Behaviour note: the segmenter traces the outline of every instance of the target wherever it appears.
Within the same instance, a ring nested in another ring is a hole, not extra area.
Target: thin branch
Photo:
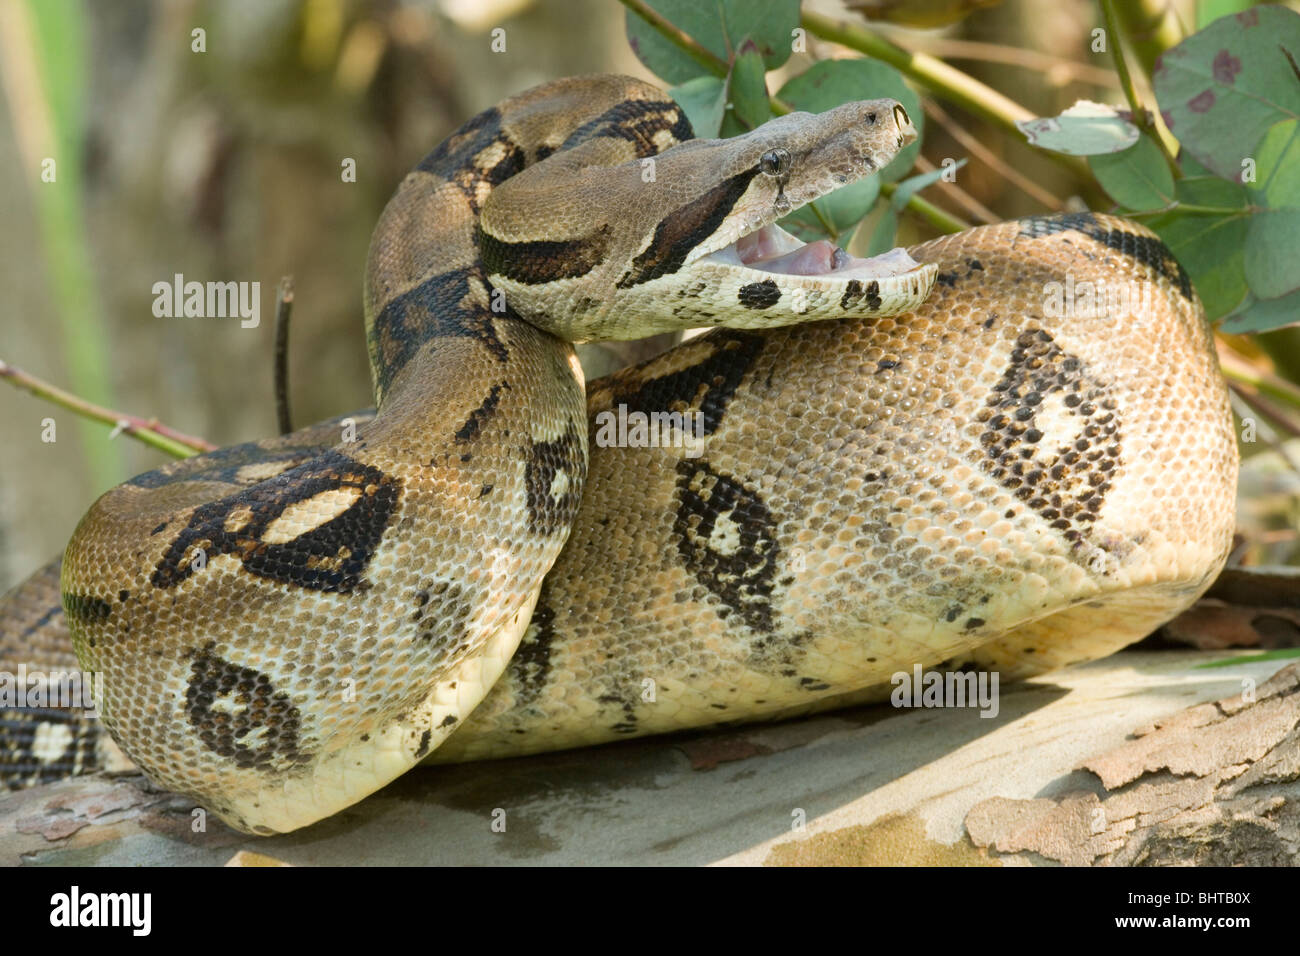
[[[1292,437],[1300,437],[1300,426],[1281,409],[1251,386],[1230,381],[1229,388],[1241,402],[1264,416],[1280,429]],[[1275,450],[1282,451],[1280,443],[1272,443]]]
[[[1292,437],[1300,437],[1300,429],[1284,412],[1250,387],[1229,382],[1230,404],[1244,426],[1246,417],[1255,417],[1259,437],[1268,448],[1274,452],[1295,472],[1300,473],[1300,460],[1278,433],[1278,428]],[[1277,428],[1271,427],[1270,420]]]
[[[274,383],[277,418],[280,434],[287,434],[292,431],[287,370],[289,325],[294,298],[293,280],[292,276],[285,276],[281,280],[277,289],[277,303],[275,319],[274,366]]]
[[[971,224],[950,213],[922,198],[917,194],[912,194],[904,208],[940,232],[948,234],[956,233],[971,228]],[[895,183],[881,183],[881,193],[887,198],[892,197],[897,187]]]
[[[1119,29],[1114,6],[1114,0],[1100,0],[1106,31],[1120,84],[1130,105],[1134,123],[1155,142],[1175,178],[1179,178],[1181,174],[1179,167],[1167,148],[1151,115],[1142,104],[1127,65],[1123,50],[1123,37]]]
[[[927,54],[910,52],[857,25],[837,22],[831,18],[806,10],[802,16],[802,24],[812,34],[890,64],[907,76],[939,92],[968,111],[1018,136],[1024,137],[1015,123],[1037,118],[1031,111],[970,76]]]
[[[1130,218],[1136,218],[1159,215],[1177,210],[1187,214],[1224,216],[1230,218],[1250,215],[1262,211],[1261,207],[1250,205],[1243,207],[1217,207],[1183,203],[1175,201],[1166,206],[1156,210],[1129,211],[1124,214]]]
[[[924,96],[922,103],[925,113],[930,116],[960,145],[976,158],[1048,209],[1059,210],[1063,208],[1062,200],[1024,175],[1005,161],[963,128],[933,99]]]
[[[178,458],[185,458],[196,454],[215,450],[216,446],[202,439],[187,435],[162,424],[156,419],[145,419],[96,405],[46,382],[0,359],[0,378],[39,397],[71,411],[85,418],[113,426],[115,433],[125,433],[150,446]]]
[[[719,77],[725,77],[729,71],[728,63],[704,47],[686,32],[669,21],[642,0],[620,0],[623,5],[638,16],[659,33],[711,73]]]
[[[1256,389],[1260,393],[1291,407],[1300,409],[1300,387],[1269,372],[1262,371],[1234,351],[1221,347],[1218,350],[1221,370],[1229,381]]]
[[[986,224],[998,223],[1002,219],[990,210],[956,183],[940,179],[934,185],[960,205],[969,213]],[[933,172],[937,167],[932,162],[922,155],[918,155],[916,165],[922,173]]]
[[[1145,72],[1148,83],[1156,61],[1163,52],[1176,45],[1187,31],[1182,26],[1176,5],[1163,0],[1125,0],[1115,9],[1119,20],[1123,22],[1125,32],[1138,62]]]
[[[1026,143],[1025,136],[1016,123],[1038,118],[1032,112],[994,89],[929,54],[913,52],[902,48],[858,25],[842,23],[806,10],[802,16],[802,24],[813,35],[890,64],[912,80],[929,88],[971,113],[1012,134],[1016,141]],[[1094,179],[1082,158],[1043,149],[1042,154],[1070,170],[1078,178],[1090,182]]]
[[[1107,88],[1119,86],[1113,72],[1092,65],[1033,50],[1006,45],[952,38],[918,36],[909,37],[925,48],[922,52],[938,57],[960,60],[970,60],[999,63],[1048,74],[1057,73],[1079,82]]]

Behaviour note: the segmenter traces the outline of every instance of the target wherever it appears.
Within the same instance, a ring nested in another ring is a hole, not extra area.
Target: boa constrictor
[[[1237,457],[1225,391],[1201,308],[1183,270],[1154,235],[1122,219],[1090,214],[1038,218],[972,230],[874,260],[853,260],[826,243],[802,245],[772,224],[783,214],[884,164],[914,133],[894,101],[858,102],[821,115],[790,114],[732,141],[693,141],[680,111],[658,91],[627,78],[591,77],[549,83],[477,116],[431,153],[402,184],[376,229],[367,275],[367,328],[379,411],[204,455],[141,476],[100,498],[79,526],[62,562],[61,601],[82,667],[102,675],[101,719],[129,755],[159,784],[193,796],[235,827],[259,834],[296,829],[354,802],[418,762],[519,754],[869,699],[901,668],[975,665],[1016,677],[1111,653],[1190,605],[1222,567],[1231,539]],[[569,342],[701,325],[728,325],[591,386],[583,423],[581,377]],[[40,608],[54,578],[48,570],[8,600],[10,642],[55,624]],[[607,415],[680,415],[659,441],[602,442]],[[1132,308],[1095,308],[1120,289]]]

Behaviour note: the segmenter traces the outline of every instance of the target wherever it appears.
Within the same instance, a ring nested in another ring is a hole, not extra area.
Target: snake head
[[[697,326],[772,327],[822,318],[895,314],[915,307],[929,294],[937,270],[918,264],[899,249],[872,259],[853,257],[828,240],[805,243],[776,225],[778,219],[824,195],[879,171],[917,135],[906,109],[893,98],[849,103],[820,114],[797,112],[778,117],[744,135],[722,140],[689,140],[653,155],[601,166],[618,150],[602,137],[581,143],[521,172],[498,187],[483,208],[479,247],[491,282],[523,317],[570,340],[623,339]]]

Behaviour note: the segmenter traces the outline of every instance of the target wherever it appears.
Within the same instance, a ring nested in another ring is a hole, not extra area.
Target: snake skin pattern
[[[573,533],[546,582],[523,643],[486,699],[429,759],[444,761],[511,756],[719,723],[765,719],[885,698],[890,674],[914,666],[991,668],[1008,680],[1111,654],[1189,606],[1219,572],[1231,542],[1237,457],[1224,386],[1201,309],[1181,270],[1150,232],[1124,219],[1088,214],[1039,218],[978,229],[911,248],[911,255],[940,269],[936,292],[913,314],[755,332],[717,331],[589,387],[590,472]],[[75,667],[59,601],[57,563],[0,600],[0,665],[21,659]],[[620,403],[637,408],[681,407],[704,414],[706,453],[694,459],[669,449],[600,447],[594,440],[598,413]],[[97,724],[74,717],[78,732],[47,730],[44,757],[31,756],[33,729],[8,742],[8,752],[29,754],[4,769],[54,778],[90,765]],[[1050,289],[1128,281],[1148,296],[1131,315],[1049,315]],[[279,450],[299,462],[327,448],[338,423],[324,423],[295,436],[224,451],[232,467]],[[11,714],[14,728],[67,718],[54,713]]]
[[[449,761],[543,751],[720,722],[787,715],[822,701],[838,704],[884,698],[894,672],[975,665],[1013,679],[1104,656],[1144,636],[1192,603],[1213,581],[1231,548],[1238,457],[1226,393],[1204,315],[1182,269],[1154,235],[1127,220],[1085,213],[980,227],[908,250],[940,271],[934,294],[914,313],[886,318],[817,323],[757,333],[719,330],[591,386],[588,417],[615,406],[655,408],[680,404],[705,413],[706,451],[695,460],[663,449],[595,448],[574,532],[546,582],[521,647],[485,701],[431,759]],[[1053,313],[1053,289],[1130,285],[1141,300],[1133,314]]]
[[[588,442],[581,371],[570,342],[591,338],[626,338],[702,324],[759,329],[835,316],[888,316],[921,304],[938,272],[901,254],[860,261],[824,242],[804,246],[771,224],[782,214],[885,165],[915,134],[904,110],[892,99],[852,103],[816,116],[792,113],[734,140],[681,142],[691,131],[678,107],[654,87],[620,77],[589,77],[546,84],[478,115],[430,153],[404,180],[375,228],[366,275],[366,324],[378,412],[352,434],[342,426],[304,458],[302,435],[220,451],[137,477],[100,498],[82,519],[65,553],[61,573],[62,604],[81,667],[103,682],[96,698],[104,725],[126,753],[160,785],[191,796],[237,829],[260,834],[293,830],[353,803],[425,758],[462,724],[501,675],[528,625],[543,580],[568,537],[584,494]],[[706,511],[712,492],[702,471],[693,492]]]

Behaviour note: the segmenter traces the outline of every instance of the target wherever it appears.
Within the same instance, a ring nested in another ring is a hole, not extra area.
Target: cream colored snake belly
[[[915,665],[992,667],[1008,679],[1111,653],[1181,611],[1212,582],[1231,544],[1237,456],[1225,390],[1201,308],[1183,270],[1154,235],[1125,219],[1089,214],[1037,218],[970,230],[873,262],[798,243],[770,225],[779,214],[885,163],[911,130],[890,100],[783,118],[735,140],[675,144],[689,133],[672,102],[636,81],[602,77],[563,81],[523,94],[470,121],[409,175],[375,231],[367,280],[367,319],[379,412],[354,416],[356,442],[340,442],[340,421],[190,459],[135,479],[96,502],[64,555],[61,599],[82,666],[104,676],[103,724],[149,775],[253,833],[292,830],[356,801],[417,762],[519,754],[730,721],[754,720],[876,695],[893,673]],[[570,341],[707,324],[728,325],[588,387],[586,423]],[[8,657],[60,625],[43,607],[53,584],[48,572],[6,599],[0,647]],[[1061,290],[1126,288],[1132,309],[1083,308]],[[610,421],[670,421],[650,443]]]

